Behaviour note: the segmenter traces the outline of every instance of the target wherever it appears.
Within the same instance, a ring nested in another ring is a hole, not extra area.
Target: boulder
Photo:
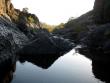
[[[63,38],[51,35],[51,34],[43,30],[42,30],[38,31],[38,32],[34,38],[29,42],[31,43],[29,43],[25,46],[19,51],[18,52],[19,55],[27,55],[25,56],[30,55],[57,55],[65,53],[71,50],[75,45],[69,41]]]

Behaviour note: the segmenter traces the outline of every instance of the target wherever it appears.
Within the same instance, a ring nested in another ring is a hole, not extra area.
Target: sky
[[[48,24],[55,25],[62,23],[63,23],[67,22],[70,17],[74,17],[74,18],[78,17],[83,14],[93,9],[94,1],[95,0],[12,0],[12,2],[15,8],[22,10],[22,8],[26,8],[25,7],[29,8],[29,12],[37,15],[37,16],[41,22],[44,22]]]

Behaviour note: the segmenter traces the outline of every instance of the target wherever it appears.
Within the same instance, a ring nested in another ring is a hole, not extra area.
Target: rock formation
[[[47,32],[48,31],[39,30],[35,37],[31,40],[30,39],[30,43],[29,43],[21,49],[20,50],[18,53],[19,55],[26,56],[33,56],[42,55],[40,56],[45,55],[54,55],[59,56],[63,54],[64,54],[69,51],[74,47],[75,47],[74,43],[72,43],[68,40],[65,39],[61,37],[55,36],[51,36],[53,35]]]
[[[104,54],[110,54],[110,28],[109,30],[110,26],[110,0],[95,0],[95,1],[94,5],[93,10],[89,11],[88,13],[84,14],[81,16],[75,19],[69,20],[64,26],[65,28],[58,30],[55,32],[54,33],[58,35],[63,36],[65,38],[67,38],[73,40],[76,44],[80,44],[84,50],[88,50],[88,49],[95,53],[97,52],[95,51],[100,52],[102,52]]]
[[[10,16],[11,18],[14,17],[15,13],[14,8],[11,2],[11,0],[0,0],[0,15],[4,16],[9,18]],[[14,19],[15,18],[13,18],[13,19]]]
[[[110,9],[109,11],[110,7],[110,1],[108,0],[95,0],[94,9],[94,19],[96,23],[101,23],[99,24],[103,23],[107,23],[110,22]]]
[[[34,55],[41,54],[39,55],[46,54],[51,54],[64,53],[72,49],[74,45],[70,42],[65,39],[60,38],[56,36],[54,36],[48,32],[41,28],[39,20],[36,15],[27,12],[21,11],[19,10],[14,8],[11,2],[11,0],[0,0],[0,63],[13,56],[15,56],[16,51],[19,55],[18,51],[19,52],[24,52],[22,53],[26,54],[26,50],[28,50],[29,55],[32,55],[35,51]],[[55,44],[58,44],[56,47]],[[60,47],[57,46],[61,45],[60,46]],[[29,46],[32,45],[31,47]],[[32,50],[33,52],[31,52]]]
[[[22,48],[24,44],[29,41],[29,39],[28,35],[30,34],[32,38],[33,33],[35,35],[32,28],[32,30],[29,29],[34,27],[36,29],[40,27],[40,23],[38,18],[33,14],[25,13],[25,14],[21,11],[14,8],[11,2],[11,0],[0,0],[0,63],[13,56],[18,49]],[[31,20],[36,20],[32,23],[31,21],[29,23],[28,20],[24,21],[21,20],[25,20],[23,18],[29,19],[27,18],[30,17],[33,19]],[[20,21],[21,22],[24,24],[25,28],[25,30],[29,31],[27,32],[29,34],[26,34],[26,32],[23,31],[24,29],[22,25],[19,25]],[[36,25],[31,27],[30,26],[26,26],[26,24],[29,25],[29,24],[32,25],[30,24]],[[22,19],[21,17],[22,15]]]
[[[5,4],[6,0],[0,0],[0,15],[2,15],[6,14],[6,2]]]

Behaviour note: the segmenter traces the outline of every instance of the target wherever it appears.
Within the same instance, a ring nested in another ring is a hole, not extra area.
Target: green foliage
[[[48,30],[50,32],[52,32],[55,26],[54,25],[50,25],[45,23],[41,23],[41,27]]]
[[[48,30],[50,32],[52,32],[59,29],[64,28],[64,23],[62,23],[58,25],[50,25],[45,23],[41,23],[41,27]]]
[[[54,32],[58,30],[63,29],[65,24],[63,23],[58,24],[60,25],[55,26],[52,32]]]
[[[29,23],[35,23],[35,21],[33,17],[31,16],[30,16],[27,18]]]
[[[62,23],[56,26],[55,25],[55,29],[59,29],[64,28],[64,23]]]

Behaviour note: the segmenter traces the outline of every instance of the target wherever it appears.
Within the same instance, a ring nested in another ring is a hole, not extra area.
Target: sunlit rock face
[[[22,19],[24,18],[27,20],[25,21],[23,20],[22,22],[27,22],[24,24],[28,26],[25,27],[38,28],[40,27],[40,23],[38,18],[36,18],[38,17],[33,14],[31,14],[27,12],[25,13],[19,10],[14,8],[12,2],[11,4],[11,0],[0,0],[0,16],[4,16],[13,21],[14,22],[19,23],[21,20],[20,21],[22,15]],[[32,22],[29,22],[30,19]],[[29,16],[30,18],[28,21]],[[33,23],[33,21],[34,21],[34,22]]]
[[[7,16],[5,17],[9,16],[7,15],[12,16],[14,12],[14,8],[11,2],[11,0],[0,0],[0,15]]]
[[[6,7],[5,0],[0,0],[0,15],[4,14],[5,11],[6,13]]]
[[[110,9],[109,11],[110,7],[110,0],[95,0],[94,7],[94,19],[96,23],[106,23],[110,22]]]

